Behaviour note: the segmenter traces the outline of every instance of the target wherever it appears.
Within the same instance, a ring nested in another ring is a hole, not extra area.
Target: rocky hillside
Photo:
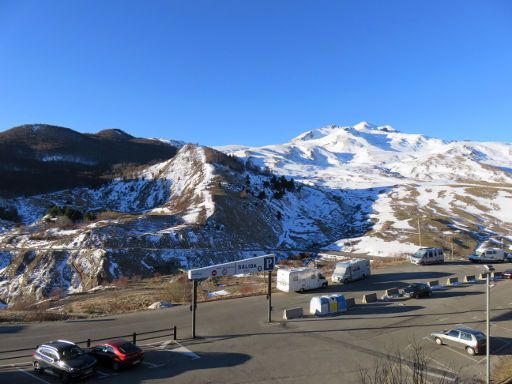
[[[95,134],[83,134],[67,128],[38,124],[32,124],[13,128],[4,132],[0,132],[0,178],[2,182],[0,189],[0,196],[9,197],[20,195],[30,195],[82,186],[98,186],[112,180],[116,175],[131,167],[168,159],[174,156],[177,150],[176,144],[149,139],[136,138],[118,129],[103,130]]]
[[[29,197],[5,199],[0,202],[6,210],[16,210],[18,217],[18,225],[8,220],[3,221],[3,231],[0,235],[0,296],[10,301],[25,295],[47,296],[55,288],[62,288],[69,292],[84,291],[122,276],[147,275],[172,272],[180,266],[204,265],[281,249],[301,249],[326,245],[361,228],[366,219],[358,199],[344,200],[343,194],[297,183],[290,179],[273,175],[213,149],[185,144],[172,159],[154,165],[133,174],[131,178],[116,179],[98,188],[82,187]]]

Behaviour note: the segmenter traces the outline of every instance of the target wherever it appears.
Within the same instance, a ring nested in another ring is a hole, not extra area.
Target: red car
[[[114,340],[111,340],[103,344],[94,347],[88,352],[97,359],[99,364],[112,367],[116,371],[123,367],[138,365],[144,360],[144,352],[138,347],[132,343],[122,339],[118,339]]]
[[[508,269],[503,272],[503,278],[508,279],[512,279],[512,269]]]

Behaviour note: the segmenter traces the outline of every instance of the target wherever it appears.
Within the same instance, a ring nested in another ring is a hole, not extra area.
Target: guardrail
[[[76,345],[85,344],[87,348],[91,348],[91,343],[95,342],[99,342],[108,340],[124,338],[131,338],[134,345],[139,341],[143,341],[155,339],[163,337],[172,336],[173,340],[177,340],[177,327],[175,326],[172,328],[162,329],[138,333],[134,332],[128,335],[112,336],[103,338],[95,339],[89,339],[81,341],[75,342]],[[16,353],[20,352],[35,351],[38,346],[34,347],[0,351],[0,361],[11,360],[23,358],[28,358],[32,356],[32,354],[26,355],[19,355],[3,357],[3,355]],[[141,338],[139,336],[153,335],[159,333],[160,335]],[[163,335],[160,334],[166,332],[171,332]]]

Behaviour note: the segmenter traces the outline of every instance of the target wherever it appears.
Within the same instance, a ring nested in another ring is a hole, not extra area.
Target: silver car
[[[473,355],[486,352],[486,337],[484,333],[480,331],[468,328],[456,328],[454,329],[431,333],[431,336],[438,345],[447,345],[460,348],[465,349],[468,354]]]

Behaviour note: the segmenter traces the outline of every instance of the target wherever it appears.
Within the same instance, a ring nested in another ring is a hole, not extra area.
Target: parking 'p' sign
[[[262,256],[245,259],[228,263],[220,264],[202,268],[194,269],[188,271],[188,278],[191,280],[199,280],[222,275],[222,276],[256,273],[264,271],[273,271],[275,264],[275,256],[271,254]]]

